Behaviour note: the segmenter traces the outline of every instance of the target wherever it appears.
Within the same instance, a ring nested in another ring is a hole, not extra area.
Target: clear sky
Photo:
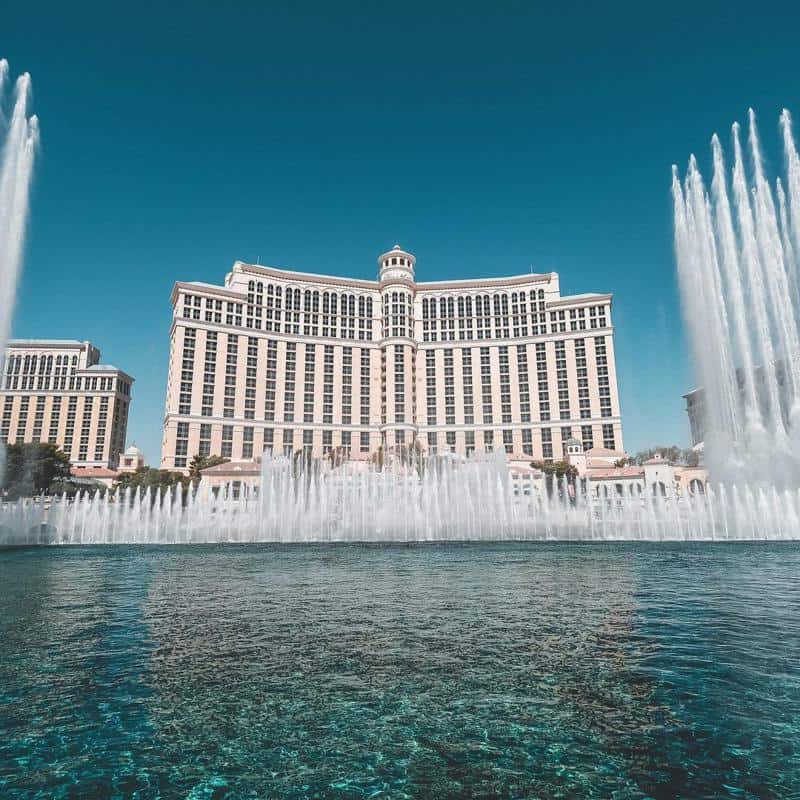
[[[681,329],[671,238],[670,165],[696,152],[707,171],[709,135],[717,129],[727,142],[729,125],[755,107],[768,152],[777,153],[777,117],[784,105],[800,116],[800,11],[797,3],[648,4],[490,3],[274,3],[256,2],[82,3],[10,3],[0,13],[0,56],[10,59],[12,73],[31,71],[42,132],[24,274],[14,328],[15,336],[90,339],[111,362],[136,377],[128,437],[158,464],[166,376],[171,286],[176,279],[220,283],[235,259],[373,279],[377,255],[397,242],[417,255],[421,281],[557,270],[564,293],[611,290],[626,449],[632,451],[656,444],[689,444],[682,395],[693,382]]]

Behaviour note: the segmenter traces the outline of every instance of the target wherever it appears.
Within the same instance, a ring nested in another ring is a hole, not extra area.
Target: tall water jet
[[[19,277],[29,204],[29,194],[35,153],[39,139],[38,119],[35,115],[28,117],[31,88],[31,76],[26,72],[17,79],[13,96],[13,105],[9,117],[4,116],[5,101],[9,79],[9,65],[5,59],[0,59],[0,150],[0,376],[4,371],[4,361]],[[3,446],[0,442],[0,480],[5,464]]]
[[[27,72],[17,78],[13,95],[13,103],[10,115],[0,117],[4,139],[0,157],[0,371],[2,371],[6,343],[10,332],[11,320],[21,266],[23,246],[29,207],[29,194],[35,154],[39,139],[38,118],[34,115],[28,117],[31,91],[31,78]],[[6,60],[0,59],[0,115],[3,110],[9,78],[9,66]]]
[[[755,115],[750,109],[746,145],[742,143],[738,122],[732,126],[733,166],[729,173],[719,138],[714,134],[711,144],[713,161],[710,192],[706,187],[695,157],[691,157],[683,182],[674,166],[672,186],[675,220],[675,246],[681,295],[696,380],[702,386],[706,461],[716,479],[800,486],[800,245],[800,166],[789,112],[784,110],[780,118],[786,169],[785,181],[777,178],[773,186],[767,179]]]

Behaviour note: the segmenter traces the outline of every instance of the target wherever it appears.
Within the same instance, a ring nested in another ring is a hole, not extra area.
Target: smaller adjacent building
[[[72,482],[82,488],[96,488],[100,485],[110,488],[117,482],[123,473],[132,473],[141,468],[146,466],[143,452],[133,444],[119,457],[118,468],[100,467],[72,466],[70,472]]]
[[[45,442],[57,445],[68,455],[75,469],[115,469],[125,444],[133,378],[116,366],[100,363],[100,351],[91,342],[72,340],[10,340],[5,355],[5,368],[0,376],[0,441],[7,443]]]
[[[120,457],[117,469],[117,473],[131,473],[145,466],[145,459],[141,450],[135,444],[131,444]]]
[[[576,468],[579,479],[585,480],[590,491],[601,497],[623,496],[633,494],[651,493],[666,497],[705,493],[708,481],[707,471],[701,466],[691,467],[672,463],[659,454],[639,465],[628,464],[625,453],[604,448],[594,448],[584,451],[580,441],[573,439],[567,443],[565,460]]]

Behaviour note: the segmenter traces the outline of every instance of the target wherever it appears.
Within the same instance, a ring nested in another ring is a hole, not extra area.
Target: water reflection
[[[565,797],[784,796],[800,777],[796,719],[800,718],[800,672],[794,661],[800,645],[800,601],[794,591],[800,548],[790,544],[726,546],[489,545],[417,547],[196,547],[89,550],[5,551],[0,559],[0,631],[6,652],[0,671],[4,707],[0,781],[3,797],[99,796],[135,786],[141,797],[360,797]],[[13,575],[25,591],[11,589]]]

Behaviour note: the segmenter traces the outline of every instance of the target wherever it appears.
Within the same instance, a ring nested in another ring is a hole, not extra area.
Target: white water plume
[[[800,327],[800,166],[789,112],[784,110],[780,118],[786,171],[785,180],[769,184],[754,112],[749,110],[747,149],[748,170],[738,122],[732,126],[733,166],[729,173],[719,138],[714,134],[711,145],[713,159],[711,189],[707,190],[695,157],[691,156],[683,182],[674,166],[672,186],[675,218],[675,242],[680,290],[697,383],[703,388],[706,461],[715,478],[732,481],[757,481],[794,487],[800,485]]]
[[[28,115],[31,90],[31,76],[26,72],[17,79],[13,95],[13,104],[9,117],[4,116],[5,102],[9,80],[9,65],[5,59],[0,59],[0,375],[4,369],[5,356],[21,267],[25,231],[28,216],[30,187],[35,153],[39,140],[38,117]],[[0,479],[5,461],[2,443],[0,443]]]
[[[17,79],[14,90],[12,110],[3,129],[4,139],[0,153],[0,370],[2,369],[6,343],[10,332],[11,321],[21,266],[24,240],[29,207],[29,194],[35,153],[39,139],[38,119],[35,115],[28,117],[31,89],[31,78],[27,72]],[[8,62],[0,59],[0,109],[3,108],[9,76]]]
[[[800,491],[745,487],[709,489],[707,493],[668,494],[634,490],[614,497],[600,496],[563,480],[549,487],[544,483],[525,492],[511,479],[503,452],[466,458],[442,457],[403,466],[394,463],[381,470],[351,461],[334,470],[325,470],[320,463],[303,466],[285,457],[263,460],[259,491],[214,494],[203,489],[185,494],[179,483],[177,490],[83,494],[75,498],[26,499],[0,506],[0,545],[249,543],[256,542],[297,543],[347,542],[387,543],[461,541],[546,540],[589,541],[603,540],[638,541],[792,539],[800,532]]]

